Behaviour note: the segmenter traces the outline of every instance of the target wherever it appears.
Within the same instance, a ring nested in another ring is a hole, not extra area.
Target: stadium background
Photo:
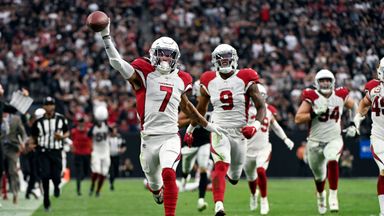
[[[329,0],[313,1],[308,0],[234,1],[188,0],[183,1],[169,0],[162,1],[150,0],[75,1],[43,0],[28,1],[18,0],[3,0],[0,6],[0,82],[4,85],[8,99],[11,92],[22,87],[28,88],[35,102],[31,112],[41,105],[42,98],[48,95],[54,96],[58,100],[57,110],[65,114],[73,126],[79,116],[91,118],[93,104],[107,102],[110,115],[108,123],[118,125],[128,142],[128,150],[125,156],[131,159],[135,167],[131,176],[143,176],[138,160],[139,146],[138,124],[135,108],[134,92],[118,73],[110,68],[100,37],[89,30],[85,25],[86,15],[95,10],[105,11],[111,18],[112,34],[120,52],[128,62],[141,55],[146,55],[153,40],[163,35],[170,36],[178,42],[181,51],[180,68],[190,72],[196,80],[202,72],[210,69],[210,53],[220,43],[229,43],[237,49],[240,58],[238,67],[250,67],[258,71],[268,89],[269,97],[268,102],[278,108],[279,114],[278,121],[296,143],[295,151],[307,134],[305,125],[295,126],[293,119],[299,103],[301,90],[311,86],[315,73],[321,68],[327,67],[335,73],[338,86],[346,86],[351,90],[350,96],[358,100],[362,97],[363,86],[367,81],[375,76],[375,68],[379,58],[384,57],[384,2],[379,0],[369,1],[333,1]],[[354,156],[353,176],[377,176],[377,168],[370,156],[367,146],[370,130],[370,121],[364,123],[361,139],[345,139],[345,148],[350,149]],[[294,153],[290,153],[276,137],[272,135],[273,151],[272,160],[268,174],[272,176],[297,176],[298,161]],[[345,117],[342,124],[349,124]]]

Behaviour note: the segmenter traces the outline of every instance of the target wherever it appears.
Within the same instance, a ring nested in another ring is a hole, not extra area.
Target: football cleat
[[[263,215],[267,215],[269,212],[269,205],[267,197],[261,197],[260,202],[260,214]]]
[[[226,215],[224,209],[224,207],[223,202],[219,201],[215,203],[215,216],[222,216]]]
[[[331,212],[337,212],[339,211],[339,207],[337,194],[337,190],[329,190],[329,195],[328,200],[329,208]]]
[[[319,214],[325,214],[327,210],[326,203],[326,191],[321,192],[323,193],[317,193],[317,200],[318,210]]]
[[[153,197],[156,203],[160,205],[161,204],[163,204],[164,200],[163,191],[163,187],[158,194],[153,194]]]
[[[256,190],[256,193],[250,196],[250,211],[255,211],[257,209],[258,205],[258,200],[259,190]]]
[[[197,208],[199,212],[203,211],[208,207],[208,203],[203,199],[205,198],[200,198],[198,199]]]

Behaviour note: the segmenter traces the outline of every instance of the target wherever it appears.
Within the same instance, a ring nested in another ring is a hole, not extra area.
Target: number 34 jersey
[[[371,102],[371,110],[372,128],[371,135],[376,138],[383,140],[384,140],[384,92],[383,85],[380,84],[380,81],[376,80],[371,80],[366,84],[365,89],[367,99]]]
[[[302,94],[302,100],[304,100],[311,104],[313,109],[314,106],[318,106],[325,101],[328,101],[328,108],[326,112],[318,116],[311,120],[310,124],[308,140],[320,142],[330,142],[330,141],[340,137],[341,131],[340,119],[343,111],[344,105],[349,93],[348,89],[343,87],[339,87],[333,91],[330,97],[325,99],[324,96],[317,91],[312,89],[305,89]]]
[[[168,75],[163,75],[154,68],[147,59],[139,58],[132,62],[132,65],[141,79],[142,86],[136,90],[136,98],[137,110],[140,120],[142,133],[146,135],[152,135],[175,134],[179,132],[178,123],[178,110],[181,99],[181,95],[192,88],[192,77],[187,73],[177,69]]]
[[[210,71],[203,73],[200,79],[201,86],[206,90],[210,97],[211,104],[213,105],[213,110],[211,120],[213,122],[224,128],[241,128],[247,124],[250,101],[249,96],[246,94],[249,87],[254,83],[258,83],[259,78],[257,72],[251,69],[241,69],[236,71],[233,75],[226,79],[223,79],[218,72]]]

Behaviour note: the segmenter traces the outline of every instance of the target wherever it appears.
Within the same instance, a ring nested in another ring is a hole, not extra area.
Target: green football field
[[[41,206],[34,212],[34,216],[42,215],[73,216],[92,216],[101,215],[106,216],[115,215],[140,216],[155,215],[153,216],[163,215],[163,206],[155,204],[150,193],[144,189],[143,181],[140,179],[132,179],[130,180],[117,180],[115,187],[115,191],[110,191],[108,182],[105,185],[99,198],[88,196],[89,181],[83,182],[83,195],[79,197],[75,192],[75,182],[73,181],[65,185],[62,192],[62,196],[57,199],[52,197],[52,210],[47,214]],[[317,211],[315,193],[315,187],[312,179],[270,179],[268,183],[268,197],[270,205],[270,215],[301,215],[305,216],[314,215],[318,215]],[[349,215],[367,216],[378,215],[379,209],[376,191],[376,178],[369,179],[341,179],[339,182],[339,193],[340,213],[327,213],[327,215]],[[225,207],[227,215],[240,216],[259,215],[259,207],[256,212],[249,212],[249,195],[247,181],[241,180],[238,185],[234,186],[227,183],[227,190],[225,196]],[[179,197],[176,214],[184,216],[214,215],[212,193],[208,191],[206,199],[209,204],[209,208],[201,213],[196,210],[198,191],[179,193]]]

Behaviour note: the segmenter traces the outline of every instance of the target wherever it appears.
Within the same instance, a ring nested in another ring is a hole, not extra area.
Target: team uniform
[[[141,147],[140,162],[147,179],[149,188],[154,191],[160,190],[163,186],[162,171],[165,168],[171,168],[175,171],[180,159],[181,141],[178,132],[178,109],[181,99],[181,95],[192,89],[192,79],[190,75],[183,71],[176,69],[171,73],[166,75],[162,74],[154,68],[148,60],[143,58],[138,58],[132,62],[132,66],[141,79],[142,85],[136,92],[138,114],[141,121]]]
[[[326,178],[327,162],[333,160],[338,161],[342,152],[343,144],[341,133],[340,119],[342,115],[344,106],[349,93],[348,89],[341,87],[334,90],[328,99],[328,108],[326,112],[311,120],[309,127],[309,133],[307,147],[309,165],[314,175],[315,179],[322,180]],[[322,101],[319,97],[324,97],[317,90],[307,89],[302,92],[302,99],[314,106],[318,106]]]
[[[366,97],[371,103],[371,117],[372,121],[371,140],[371,151],[374,157],[374,159],[380,170],[384,170],[384,132],[383,134],[384,128],[384,119],[382,116],[384,113],[383,108],[384,110],[384,92],[383,87],[379,80],[372,80],[367,83],[365,87]]]
[[[110,165],[110,150],[109,145],[107,141],[108,135],[109,134],[111,130],[108,125],[104,122],[102,122],[100,126],[96,124],[92,126],[88,133],[88,137],[92,137],[92,144],[91,163],[91,167],[92,173],[97,173],[102,175],[105,176],[108,174]]]
[[[268,168],[271,156],[272,149],[272,145],[269,141],[269,132],[272,121],[277,114],[277,111],[275,107],[271,105],[267,105],[267,109],[266,116],[263,121],[260,129],[252,138],[248,140],[246,157],[246,161],[244,169],[246,176],[249,181],[255,180],[257,177],[256,168],[261,167],[266,170]],[[255,118],[256,114],[256,108],[252,105],[249,111],[250,119],[249,124],[252,124]]]
[[[248,111],[250,103],[249,97],[246,93],[251,84],[258,83],[259,78],[257,72],[251,69],[239,69],[241,70],[236,70],[232,76],[226,79],[221,78],[219,72],[210,71],[203,73],[200,79],[201,81],[201,85],[210,97],[210,101],[213,106],[211,121],[223,128],[227,129],[227,134],[223,134],[221,138],[215,133],[211,133],[211,151],[214,162],[216,163],[220,161],[230,164],[227,174],[228,177],[233,180],[237,180],[240,178],[245,160],[246,148],[246,141],[241,131],[242,127],[246,126],[248,119]]]

